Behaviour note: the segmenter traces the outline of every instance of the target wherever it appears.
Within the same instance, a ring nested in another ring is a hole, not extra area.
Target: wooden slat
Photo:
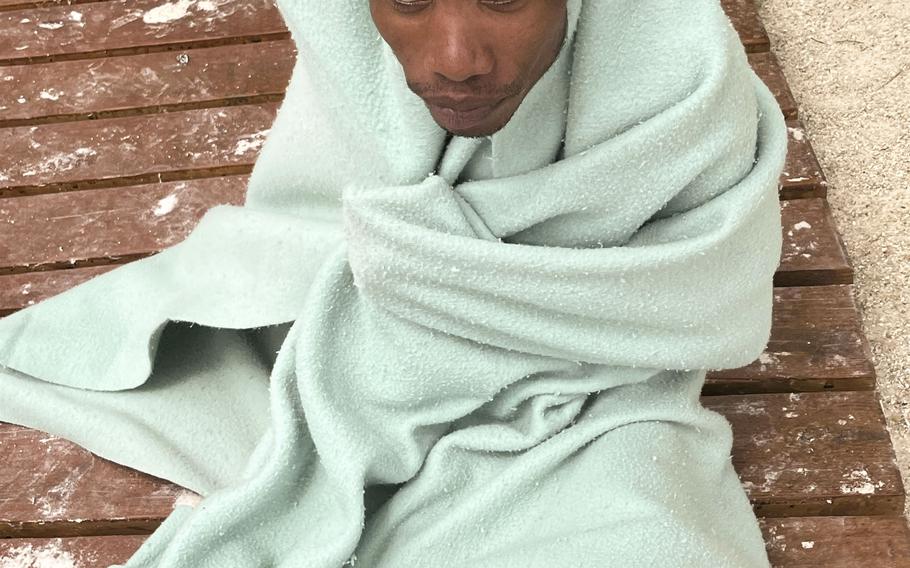
[[[788,131],[788,150],[787,159],[780,180],[780,199],[815,198],[827,198],[827,182],[819,164],[804,127],[800,120],[787,121]]]
[[[247,176],[224,177],[134,186],[114,190],[105,189],[0,199],[0,274],[4,273],[96,265],[127,261],[150,255],[183,240],[209,208],[219,204],[242,204],[248,180]]]
[[[789,392],[833,390],[872,390],[875,385],[875,374],[868,343],[863,333],[861,317],[853,296],[853,287],[848,285],[776,288],[774,295],[773,322],[770,339],[764,353],[753,363],[740,369],[709,372],[704,392],[708,394],[740,394],[766,392]]]
[[[171,512],[178,499],[195,495],[167,482],[97,457],[86,450],[66,440],[37,431],[0,423],[0,444],[4,457],[0,464],[0,538],[15,536],[73,536],[103,534],[145,534],[157,527],[161,520]]]
[[[774,568],[816,567],[821,568],[854,568],[858,566],[868,566],[878,568],[910,568],[910,532],[903,517],[874,517],[806,517],[759,519],[771,563]],[[139,547],[147,536],[103,536],[44,539],[14,539],[0,540],[0,567],[9,562],[16,567],[30,567],[41,568],[43,560],[46,566],[66,566],[70,568],[105,568],[110,565],[124,563]]]
[[[230,0],[212,0],[205,2],[190,2],[183,11],[175,1],[165,8],[168,3],[160,0],[116,0],[118,1],[85,3],[77,6],[55,5],[0,11],[0,28],[23,30],[19,33],[0,36],[0,64],[13,64],[100,56],[263,40],[288,38],[288,33],[279,12],[271,0],[246,0],[241,3]],[[752,2],[747,0],[724,0],[725,5],[747,51],[768,51],[768,40]],[[21,6],[29,4],[18,0],[3,0],[9,6]]]
[[[132,556],[148,536],[97,536],[93,537],[14,539],[0,540],[0,567],[5,568],[107,568],[113,564],[123,564]]]
[[[901,515],[904,504],[903,487],[880,406],[874,391],[705,397],[705,406],[722,414],[732,423],[734,434],[733,463],[759,516],[874,515]]]
[[[738,33],[747,52],[753,52],[768,51],[770,47],[770,42],[753,0],[722,0],[722,5],[731,22]]]
[[[830,568],[855,568],[865,566],[872,568],[910,568],[910,535],[906,520],[900,517],[803,517],[799,518],[759,519],[773,568],[805,567]]]
[[[0,140],[0,155],[7,156],[9,165],[0,175],[0,197],[144,183],[154,181],[249,173],[274,118],[277,106],[270,103],[110,119],[10,128]]]
[[[10,67],[0,70],[0,126],[20,126],[54,121],[91,119],[134,114],[280,100],[283,96],[296,56],[291,41],[268,42],[197,49],[182,52],[187,58],[183,64],[173,52],[133,55],[118,57]]]
[[[30,273],[0,276],[0,317],[4,316],[38,302],[44,299],[60,293],[93,277],[112,269],[117,265],[109,265],[68,270],[58,270],[46,272]]]
[[[798,119],[798,106],[794,98],[775,55],[770,52],[752,53],[748,55],[749,62],[756,74],[764,81],[776,98],[786,119],[793,120]]]
[[[170,3],[159,0],[116,0],[70,6],[64,5],[0,12],[0,29],[17,30],[15,34],[0,34],[0,65],[35,63],[78,58],[109,56],[278,39],[289,37],[281,16],[271,0],[210,0],[206,2]]]
[[[899,514],[903,503],[903,491],[881,412],[873,392],[793,394],[705,397],[706,406],[726,416],[734,426],[734,462],[758,513],[766,516]],[[11,458],[0,463],[0,537],[73,536],[92,534],[123,534],[153,530],[157,523],[169,514],[178,499],[192,497],[177,486],[97,458],[82,448],[58,438],[11,425],[0,425],[0,443]]]
[[[13,10],[60,5],[65,5],[70,6],[87,3],[101,1],[103,0],[0,0],[0,11]]]
[[[827,202],[823,199],[797,199],[781,201],[781,219],[783,231],[783,241],[781,261],[774,281],[777,286],[844,284],[853,283],[853,270],[842,241],[837,231],[832,212]]]

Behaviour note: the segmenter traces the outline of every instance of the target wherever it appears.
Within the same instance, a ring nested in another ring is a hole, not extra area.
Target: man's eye
[[[509,10],[517,8],[521,2],[520,0],[480,0],[481,4],[496,10]]]
[[[396,9],[401,12],[408,13],[415,12],[422,9],[430,4],[433,0],[393,0],[393,4]]]

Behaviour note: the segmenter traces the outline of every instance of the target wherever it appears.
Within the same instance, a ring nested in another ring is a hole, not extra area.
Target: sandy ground
[[[760,12],[799,107],[800,113],[830,185],[828,198],[855,269],[855,294],[862,310],[865,330],[872,348],[879,389],[906,486],[910,491],[910,294],[910,0],[757,0]]]

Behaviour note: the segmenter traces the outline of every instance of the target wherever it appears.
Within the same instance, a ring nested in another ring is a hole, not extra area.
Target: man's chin
[[[439,124],[446,132],[455,136],[466,138],[478,138],[491,136],[502,129],[504,125],[496,127],[478,128],[463,130],[455,130],[447,128],[443,125]]]

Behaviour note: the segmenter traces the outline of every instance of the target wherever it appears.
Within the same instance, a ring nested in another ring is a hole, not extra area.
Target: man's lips
[[[451,132],[468,131],[480,127],[505,99],[454,98],[448,97],[427,97],[424,101],[437,122],[445,129]]]
[[[463,112],[472,111],[484,108],[491,108],[500,102],[503,98],[485,98],[463,97],[427,97],[423,99],[429,105],[441,109],[448,109],[459,113]]]

